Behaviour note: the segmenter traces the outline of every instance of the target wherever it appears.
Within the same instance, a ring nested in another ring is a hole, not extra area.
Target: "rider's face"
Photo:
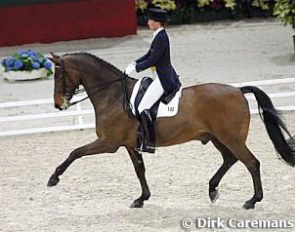
[[[151,30],[155,30],[154,31],[161,27],[161,26],[160,22],[154,21],[156,20],[149,19],[147,23],[147,24]]]

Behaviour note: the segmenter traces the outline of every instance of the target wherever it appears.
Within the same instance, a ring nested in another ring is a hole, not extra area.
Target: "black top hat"
[[[168,16],[166,11],[162,9],[158,8],[150,8],[148,9],[147,10],[147,18],[155,21],[162,22],[167,22],[168,20]]]

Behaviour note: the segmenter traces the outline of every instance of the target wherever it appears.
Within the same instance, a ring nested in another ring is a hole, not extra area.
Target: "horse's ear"
[[[50,53],[52,57],[48,57],[48,59],[49,59],[56,65],[60,65],[60,56],[57,55],[52,52],[50,52]]]

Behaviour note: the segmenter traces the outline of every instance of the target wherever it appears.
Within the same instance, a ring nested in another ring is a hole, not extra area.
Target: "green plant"
[[[152,4],[157,7],[161,7],[160,8],[165,10],[167,11],[171,11],[176,10],[176,5],[174,0],[152,0]]]
[[[145,8],[146,10],[148,6],[148,3],[144,0],[136,0],[135,2],[136,6],[136,10],[141,10],[139,11],[144,12]]]
[[[269,3],[267,1],[263,0],[252,0],[251,6],[252,5],[254,7],[261,8],[259,9],[265,10],[269,10]]]
[[[281,20],[284,25],[284,26],[289,25],[291,25],[295,30],[295,0],[278,0],[275,5],[274,8],[273,14],[280,20]]]
[[[233,10],[237,4],[235,0],[224,0],[225,4],[226,9],[227,8],[231,8],[229,9]]]

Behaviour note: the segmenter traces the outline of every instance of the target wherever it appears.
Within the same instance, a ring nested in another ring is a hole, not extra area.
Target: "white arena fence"
[[[78,103],[74,108],[76,110],[60,111],[56,111],[51,113],[33,114],[24,114],[13,116],[0,116],[0,137],[5,136],[20,135],[37,133],[84,129],[91,128],[95,128],[94,117],[94,109],[82,109],[82,103]],[[236,87],[240,87],[248,85],[257,86],[262,89],[266,86],[283,86],[287,84],[289,87],[293,84],[294,86],[288,89],[294,90],[294,91],[287,91],[274,93],[270,93],[266,91],[272,100],[279,99],[286,99],[282,102],[288,102],[280,106],[275,105],[278,110],[285,111],[295,111],[295,105],[295,78],[288,78],[284,79],[280,79],[256,81],[252,82],[237,83],[231,84]],[[0,110],[4,109],[8,111],[17,107],[31,106],[29,107],[47,105],[45,109],[53,109],[53,98],[49,99],[43,99],[23,101],[9,102],[0,103]],[[4,124],[6,129],[8,123],[16,123],[17,128],[25,124],[29,121],[33,121],[34,126],[36,120],[43,120],[42,125],[46,124],[46,127],[31,128],[11,130],[1,130]],[[258,114],[257,104],[253,95],[247,94],[246,97],[250,104],[250,108],[251,114]],[[51,120],[63,118],[64,117],[71,117],[72,121],[68,124],[70,125],[48,126],[55,123]],[[87,123],[84,119],[88,114],[93,116],[91,123]],[[74,97],[73,101],[81,99],[85,96],[81,97]]]

